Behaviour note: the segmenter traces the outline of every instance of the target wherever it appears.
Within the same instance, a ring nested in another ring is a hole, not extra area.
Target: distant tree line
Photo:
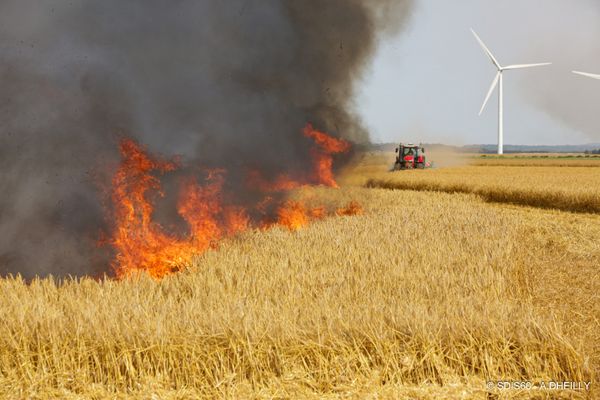
[[[592,150],[587,150],[583,153],[588,154],[600,154],[600,149],[596,149]]]

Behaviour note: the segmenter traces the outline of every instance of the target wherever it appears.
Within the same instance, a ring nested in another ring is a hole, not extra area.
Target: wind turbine
[[[593,74],[584,72],[576,71],[571,71],[575,74],[581,75],[582,76],[589,77],[591,78],[600,80],[600,75]]]
[[[511,65],[504,67],[502,67],[494,56],[474,30],[472,28],[471,30],[476,39],[483,49],[484,51],[498,71],[487,94],[479,113],[481,115],[493,91],[498,84],[499,88],[498,93],[499,98],[498,121],[498,154],[503,154],[503,72],[510,70],[534,67],[549,65],[552,63],[522,64]]]

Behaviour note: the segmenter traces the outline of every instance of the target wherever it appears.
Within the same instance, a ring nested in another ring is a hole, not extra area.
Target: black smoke
[[[53,274],[59,276],[93,274],[107,270],[109,254],[95,245],[100,234],[108,228],[102,203],[112,167],[118,162],[118,138],[131,137],[152,151],[168,157],[179,153],[189,163],[224,166],[234,171],[249,165],[272,174],[308,167],[309,153],[300,129],[310,120],[318,129],[359,143],[368,141],[368,135],[353,109],[354,83],[359,79],[375,49],[380,32],[401,28],[412,4],[410,0],[381,1],[351,0],[171,0],[135,0],[69,1],[3,0],[0,4],[0,234],[0,274],[20,273],[26,276]]]

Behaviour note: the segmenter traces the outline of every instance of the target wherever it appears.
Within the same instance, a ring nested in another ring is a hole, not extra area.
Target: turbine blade
[[[522,64],[510,65],[506,67],[503,68],[503,70],[509,70],[518,69],[535,67],[551,65],[553,63],[538,63],[536,64]]]
[[[488,101],[491,96],[493,91],[497,85],[500,77],[501,72],[498,72],[495,77],[489,90],[487,94],[483,104],[480,110],[479,115],[481,115]]]
[[[571,71],[575,74],[581,75],[582,76],[589,77],[595,79],[599,79],[600,81],[600,75],[593,74],[584,72],[576,71]]]
[[[502,68],[499,63],[488,48],[481,39],[476,32],[472,29],[471,30],[472,32],[478,42],[484,51],[493,63],[498,69],[502,69]]]

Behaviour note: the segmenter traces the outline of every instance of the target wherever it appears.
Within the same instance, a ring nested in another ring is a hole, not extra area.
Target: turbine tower
[[[575,74],[576,74],[587,77],[600,80],[600,75],[593,74],[584,72],[576,71],[571,71]]]
[[[504,67],[502,67],[495,57],[474,30],[472,28],[471,30],[476,39],[483,49],[486,54],[497,69],[497,73],[488,92],[483,104],[478,115],[481,115],[496,86],[499,86],[498,94],[499,98],[498,105],[498,154],[503,154],[503,72],[510,70],[534,67],[549,65],[552,63],[522,64],[511,65]]]

